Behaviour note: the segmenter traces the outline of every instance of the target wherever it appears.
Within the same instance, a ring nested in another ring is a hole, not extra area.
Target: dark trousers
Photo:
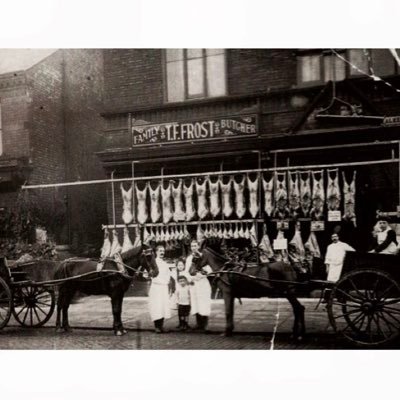
[[[179,327],[184,328],[188,328],[188,319],[191,307],[190,305],[184,305],[178,304],[178,313],[179,323]]]

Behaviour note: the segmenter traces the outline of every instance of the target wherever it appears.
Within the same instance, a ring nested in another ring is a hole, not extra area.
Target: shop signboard
[[[223,139],[244,138],[258,135],[258,122],[256,113],[249,115],[244,115],[203,119],[198,119],[186,122],[171,122],[155,124],[132,125],[132,142],[133,146],[157,145],[174,144],[189,142],[196,142]]]
[[[389,117],[384,117],[382,124],[382,125],[386,127],[395,126],[400,126],[400,116],[387,116]]]
[[[277,221],[276,226],[278,231],[279,230],[288,230],[289,228],[289,221],[285,220],[280,220],[282,221]]]

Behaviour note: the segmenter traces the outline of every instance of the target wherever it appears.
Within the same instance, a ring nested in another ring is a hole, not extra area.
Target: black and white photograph
[[[256,0],[245,5],[223,1],[199,12],[181,3],[174,14],[176,0],[152,8],[143,1],[107,12],[101,3],[98,29],[91,30],[97,7],[74,8],[69,15],[63,1],[47,1],[50,11],[41,15],[32,29],[24,24],[28,15],[21,16],[21,33],[0,40],[0,354],[17,366],[26,359],[30,371],[37,360],[41,378],[61,377],[63,388],[35,390],[35,398],[56,398],[77,388],[85,398],[127,398],[134,393],[115,384],[139,382],[143,374],[145,389],[136,388],[135,397],[179,396],[179,384],[190,384],[189,394],[201,399],[220,378],[231,389],[224,396],[231,399],[259,395],[260,385],[313,384],[321,390],[335,380],[343,379],[343,387],[351,383],[353,363],[359,366],[355,378],[374,376],[382,355],[395,356],[400,346],[400,49],[393,35],[376,41],[378,16],[389,18],[390,9],[374,3],[368,13],[352,4],[338,6],[323,15],[308,13],[304,22],[298,14],[299,4],[282,16],[283,5],[278,6],[281,25]],[[69,28],[65,41],[51,35],[58,28]],[[349,30],[350,13],[362,18]],[[203,390],[193,393],[193,385],[202,382]],[[18,387],[18,393],[29,393],[28,385]],[[272,25],[263,37],[263,23]],[[326,29],[328,40],[318,35]],[[343,28],[347,29],[344,37],[337,34]],[[5,20],[6,32],[13,24]],[[44,33],[47,40],[35,42]]]

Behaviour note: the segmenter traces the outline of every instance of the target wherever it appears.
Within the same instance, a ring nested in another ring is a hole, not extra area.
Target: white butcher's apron
[[[355,249],[345,243],[338,241],[340,242],[330,244],[327,249],[326,257],[325,258],[325,262],[328,266],[328,275],[327,280],[330,281],[335,282],[339,280],[342,271],[345,255],[347,251],[355,251]]]
[[[379,254],[397,254],[397,245],[393,242],[391,242],[388,247],[381,251]],[[392,229],[388,228],[384,231],[378,232],[377,235],[377,240],[378,246],[386,240],[388,231]]]
[[[149,308],[151,319],[154,321],[162,318],[166,319],[171,317],[170,305],[169,296],[169,288],[168,286],[170,281],[171,275],[169,264],[160,258],[156,258],[156,261],[159,272],[158,276],[152,279],[151,286],[149,290]]]
[[[198,313],[203,316],[209,316],[211,313],[211,286],[206,275],[204,275],[199,272],[194,276],[192,276],[193,285],[190,286],[190,291],[191,313],[193,315]],[[185,271],[189,271],[189,269],[192,263],[193,256],[189,255],[186,260],[186,266]],[[207,265],[202,268],[205,272],[209,273],[213,272],[210,266]]]

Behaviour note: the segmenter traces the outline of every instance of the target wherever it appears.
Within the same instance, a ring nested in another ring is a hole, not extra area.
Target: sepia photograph
[[[400,53],[395,48],[131,48],[63,49],[0,49],[0,126],[1,312],[1,349],[342,349],[399,348],[400,306],[399,242],[400,238],[400,141],[398,131],[400,124]]]

